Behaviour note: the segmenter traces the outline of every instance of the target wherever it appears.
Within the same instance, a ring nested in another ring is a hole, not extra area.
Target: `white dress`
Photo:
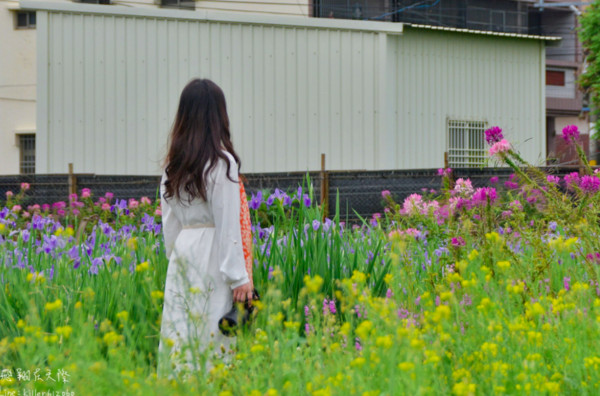
[[[176,373],[185,367],[194,370],[210,367],[210,357],[199,353],[206,350],[209,354],[227,351],[234,339],[221,335],[217,321],[232,308],[232,289],[249,282],[245,264],[240,225],[240,195],[239,184],[228,179],[225,160],[220,159],[217,165],[210,173],[206,183],[207,201],[197,198],[188,203],[184,192],[180,201],[175,198],[164,199],[166,174],[161,179],[161,202],[163,230],[166,252],[169,262],[166,278],[158,360],[158,377],[164,376],[169,372],[164,365],[169,363]],[[237,164],[231,154],[224,152],[229,159],[231,180],[239,180]]]

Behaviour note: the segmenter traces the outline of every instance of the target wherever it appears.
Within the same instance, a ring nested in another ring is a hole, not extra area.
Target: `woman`
[[[169,262],[166,280],[159,349],[158,376],[170,373],[169,366],[177,372],[187,368],[196,370],[210,364],[210,357],[202,352],[211,347],[207,352],[225,353],[233,340],[222,335],[218,328],[218,320],[231,309],[233,302],[242,302],[252,298],[251,247],[250,223],[246,196],[239,175],[240,160],[232,145],[224,95],[221,89],[210,80],[194,79],[184,88],[171,134],[165,169],[161,183],[161,208],[166,251]]]

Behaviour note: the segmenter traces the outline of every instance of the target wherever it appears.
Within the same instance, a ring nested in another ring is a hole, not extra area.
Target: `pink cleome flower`
[[[81,192],[81,198],[87,198],[91,197],[91,190],[88,188],[83,188]]]
[[[30,184],[25,182],[24,182],[22,183],[21,184],[21,190],[25,191],[30,189]]]
[[[579,182],[579,186],[585,194],[593,195],[600,190],[600,179],[595,176],[586,175],[581,178]]]
[[[489,154],[490,156],[499,155],[503,154],[507,152],[511,149],[510,144],[507,140],[503,139],[501,141],[494,143],[494,144],[489,150]]]
[[[579,139],[580,132],[579,131],[576,125],[568,125],[563,128],[562,132],[562,136],[566,143],[570,143],[575,141]]]
[[[489,145],[493,145],[495,143],[499,142],[504,139],[502,132],[502,129],[497,126],[493,126],[485,131],[485,137],[486,141]]]
[[[412,194],[405,199],[403,203],[403,213],[410,215],[420,213],[423,208],[423,200],[421,194]]]

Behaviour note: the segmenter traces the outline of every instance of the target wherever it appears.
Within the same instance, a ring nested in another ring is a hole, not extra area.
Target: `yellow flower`
[[[278,391],[275,389],[272,388],[268,390],[265,394],[265,396],[278,396]]]
[[[355,270],[354,270],[351,278],[352,282],[359,284],[363,284],[365,283],[367,278],[365,274],[359,271]]]
[[[304,282],[309,292],[313,293],[317,293],[320,289],[323,284],[323,280],[318,274],[311,278],[310,276],[306,275],[305,275],[304,280]]]
[[[393,280],[394,277],[393,276],[391,273],[387,273],[389,274],[386,274],[384,278],[384,282],[389,285]]]
[[[149,269],[149,264],[148,260],[137,265],[135,269],[136,272],[141,272],[145,271]]]
[[[156,290],[151,292],[151,297],[154,299],[162,299],[164,298],[164,294],[163,292],[159,290]]]
[[[58,340],[58,336],[56,335],[52,335],[48,336],[44,336],[44,341],[47,343],[56,343]]]
[[[103,341],[106,345],[111,346],[115,346],[118,342],[123,340],[124,336],[120,335],[113,331],[110,331],[103,336]]]
[[[356,334],[363,340],[365,340],[372,331],[373,329],[373,323],[368,320],[364,320],[366,321],[361,322],[357,328],[356,330]]]
[[[51,311],[58,310],[63,307],[62,302],[60,299],[58,299],[53,302],[49,302],[45,304],[45,308],[47,311]]]
[[[505,270],[509,268],[510,268],[511,265],[509,261],[500,261],[496,263],[498,264],[497,265],[500,269]]]
[[[377,337],[376,341],[376,345],[379,347],[383,347],[384,349],[388,349],[392,347],[393,343],[392,338],[390,335],[386,335],[386,336]]]
[[[60,326],[56,328],[56,333],[63,336],[65,338],[69,338],[72,332],[72,327],[67,325],[65,326]]]
[[[300,325],[300,323],[295,321],[285,321],[283,324],[286,329],[296,330],[297,331],[299,329]]]
[[[353,367],[358,367],[363,366],[366,361],[367,360],[363,357],[358,357],[351,361],[350,366]]]
[[[117,318],[124,322],[128,320],[129,313],[126,311],[122,311],[116,314]]]
[[[470,384],[463,382],[459,382],[454,385],[452,390],[455,395],[460,396],[466,396],[475,395],[476,389],[476,385],[474,384]]]
[[[470,261],[474,261],[479,255],[478,251],[475,249],[474,249],[468,254],[468,258]]]
[[[257,353],[261,352],[265,350],[265,347],[262,345],[258,344],[251,347],[250,351],[253,353]]]
[[[340,331],[340,333],[344,335],[348,336],[349,332],[350,334],[351,327],[350,323],[346,322],[341,326]]]
[[[492,232],[490,233],[486,233],[485,238],[489,241],[494,244],[497,243],[501,243],[502,241],[502,237],[496,232]]]
[[[409,371],[414,369],[415,368],[415,364],[411,362],[403,362],[398,364],[398,368],[403,371]]]
[[[77,309],[79,309],[83,306],[82,305],[81,301],[77,301],[75,304],[75,306],[73,306]]]
[[[136,237],[132,237],[127,240],[126,245],[129,249],[134,250],[136,250],[138,246],[138,238]]]
[[[477,308],[480,311],[485,312],[493,305],[490,299],[486,297],[487,298],[483,298]]]
[[[74,233],[75,233],[73,228],[69,226],[65,230],[65,235],[66,233],[67,237],[70,237],[74,235]]]

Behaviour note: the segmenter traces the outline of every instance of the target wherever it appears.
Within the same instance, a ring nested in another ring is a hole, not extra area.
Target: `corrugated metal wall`
[[[38,121],[42,121],[38,133],[38,173],[65,172],[70,161],[78,172],[139,175],[159,173],[168,133],[183,86],[195,76],[211,78],[224,89],[228,104],[234,143],[242,159],[244,172],[302,171],[320,168],[320,153],[326,153],[328,169],[378,169],[442,167],[447,117],[481,118],[504,127],[525,142],[526,157],[537,159],[543,148],[543,108],[540,83],[543,60],[543,43],[539,41],[488,37],[413,29],[400,36],[365,31],[158,18],[151,17],[39,11],[38,16],[38,60],[49,67],[40,74]]]
[[[415,29],[407,29],[401,37],[388,37],[392,72],[389,77],[389,86],[398,87],[391,94],[391,107],[394,111],[394,127],[385,139],[387,152],[383,157],[389,159],[381,168],[400,169],[438,167],[443,165],[444,153],[448,149],[447,122],[451,120],[486,121],[489,126],[498,125],[502,127],[506,136],[526,158],[537,163],[545,154],[544,125],[544,105],[543,43],[539,41],[482,36]]]

